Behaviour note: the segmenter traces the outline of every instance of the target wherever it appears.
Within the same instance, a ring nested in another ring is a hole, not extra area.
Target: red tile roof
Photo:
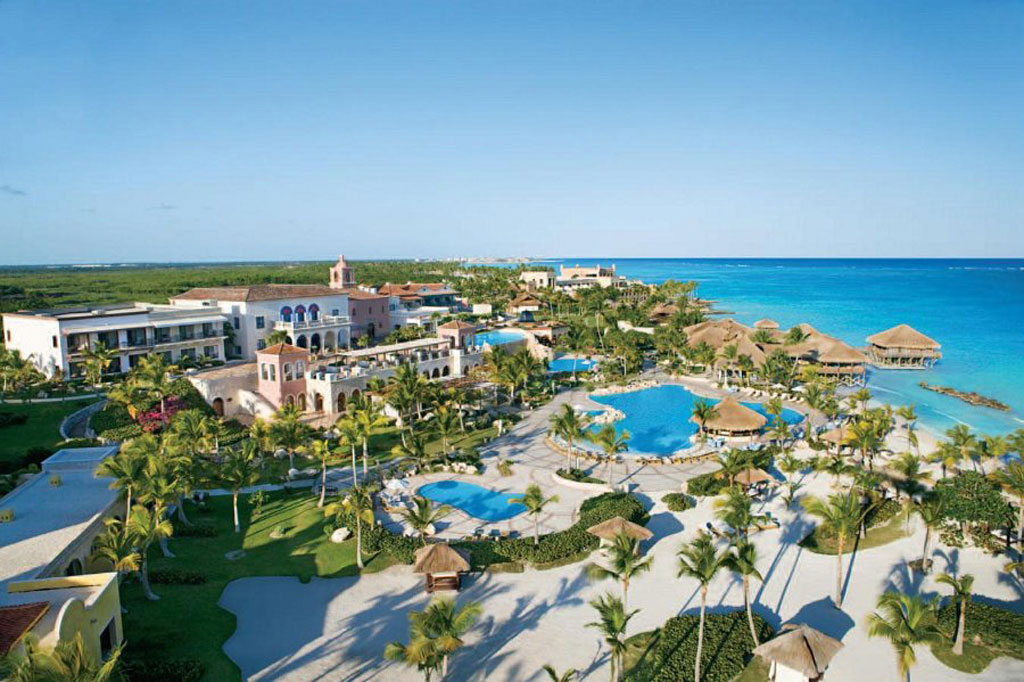
[[[325,285],[313,284],[263,284],[247,286],[203,287],[191,289],[172,298],[172,300],[204,300],[213,299],[227,301],[266,301],[319,296],[329,296],[348,293],[344,290],[333,289]]]
[[[409,282],[405,284],[386,284],[378,288],[378,292],[385,295],[406,296],[415,296],[421,293],[444,292],[455,293],[446,283],[419,283]]]
[[[387,298],[387,296],[382,294],[376,294],[356,288],[344,288],[346,289],[334,290],[338,293],[345,293],[350,299],[359,300],[379,300]]]
[[[463,329],[472,329],[476,326],[460,320],[454,320],[443,324],[439,326],[439,329],[452,329],[456,330]]]
[[[274,355],[297,354],[309,354],[306,349],[286,343],[279,343],[258,351],[257,352],[259,355]]]
[[[39,621],[48,610],[51,605],[47,602],[34,602],[25,604],[0,607],[0,656],[5,655],[13,649],[25,634],[29,632]]]

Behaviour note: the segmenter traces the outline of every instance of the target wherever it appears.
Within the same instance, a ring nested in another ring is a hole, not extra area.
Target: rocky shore
[[[927,390],[957,398],[969,404],[1004,411],[1011,411],[1009,406],[997,400],[983,396],[975,392],[964,392],[950,387],[931,385],[922,381],[918,385]]]

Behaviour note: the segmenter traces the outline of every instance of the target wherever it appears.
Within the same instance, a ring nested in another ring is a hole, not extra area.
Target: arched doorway
[[[369,322],[367,326],[367,335],[372,339],[376,337],[376,328],[375,323]]]
[[[305,411],[307,406],[306,397],[304,393],[300,393],[297,397],[297,406],[300,411]]]
[[[295,401],[294,396],[290,395],[288,395],[285,399],[285,404],[290,407],[294,406],[295,405]]]
[[[335,350],[337,346],[337,334],[333,331],[326,331],[324,338],[324,350]]]
[[[346,407],[346,396],[344,393],[340,393],[337,397],[337,412],[344,412]]]
[[[310,343],[310,347],[312,351],[316,352],[320,350],[321,346],[321,338],[318,332],[311,335]]]
[[[323,396],[318,393],[315,396],[315,412],[323,412],[324,408],[324,401]]]
[[[222,398],[218,397],[213,400],[212,404],[212,408],[216,416],[220,417],[224,417],[224,402]]]
[[[296,344],[297,346],[305,349],[308,348],[308,341],[305,335],[300,335],[297,339]]]
[[[450,376],[450,367],[446,365],[442,370],[441,374],[445,377]]]
[[[76,558],[71,561],[65,570],[65,576],[77,576],[83,574],[83,569],[82,564],[80,560]]]
[[[439,370],[436,366],[433,370],[432,374],[432,378],[439,378],[440,374]]]

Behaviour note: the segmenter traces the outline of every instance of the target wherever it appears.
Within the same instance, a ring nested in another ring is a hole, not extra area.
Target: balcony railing
[[[287,321],[279,320],[274,322],[274,329],[285,331],[312,330],[347,325],[351,322],[349,316],[323,316],[315,320],[291,321]]]

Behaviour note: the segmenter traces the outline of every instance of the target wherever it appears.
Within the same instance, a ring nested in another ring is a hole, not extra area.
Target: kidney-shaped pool
[[[522,497],[522,494],[497,492],[471,483],[452,480],[446,480],[426,484],[417,489],[418,494],[429,500],[454,507],[475,518],[492,522],[507,520],[526,511],[526,506],[511,502],[512,499]]]

